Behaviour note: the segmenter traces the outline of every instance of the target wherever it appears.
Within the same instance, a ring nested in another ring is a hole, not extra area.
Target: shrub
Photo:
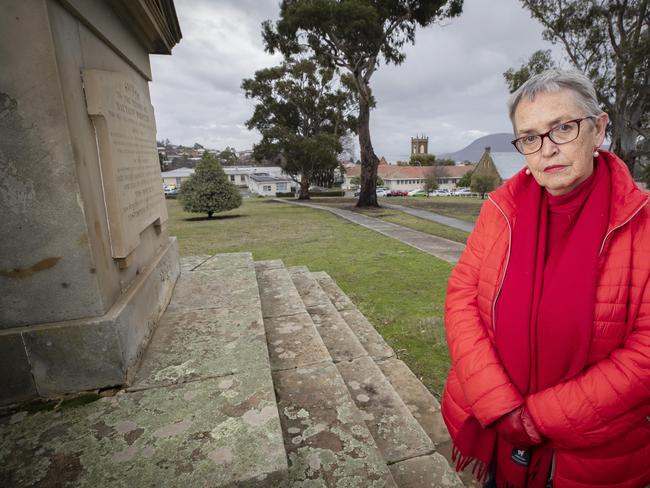
[[[283,198],[291,198],[295,197],[295,193],[293,192],[276,192],[276,197]]]
[[[242,199],[238,188],[228,181],[227,176],[215,156],[206,152],[196,167],[195,172],[183,185],[179,196],[184,210],[188,212],[199,213],[206,213],[210,219],[216,213],[237,208],[241,205]]]

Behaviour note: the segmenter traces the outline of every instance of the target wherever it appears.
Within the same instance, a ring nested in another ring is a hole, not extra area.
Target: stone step
[[[289,479],[291,487],[396,487],[390,471],[365,423],[354,404],[334,363],[327,362],[307,367],[274,372],[273,377],[276,388],[289,466]]]
[[[313,272],[312,275],[316,280],[325,294],[357,337],[365,349],[372,358],[376,360],[394,357],[395,353],[386,343],[383,338],[374,327],[327,273],[322,272]]]
[[[347,361],[369,355],[356,336],[332,304],[328,297],[306,267],[294,267],[288,269],[289,274],[305,308],[311,317],[321,338],[334,362]]]
[[[239,253],[185,261],[170,305],[153,335],[131,388],[84,405],[36,412],[18,411],[7,421],[0,419],[0,476],[3,486],[149,486],[280,487],[288,485],[288,466],[263,325],[260,300],[251,253]]]
[[[432,454],[435,450],[435,446],[409,411],[407,407],[372,359],[368,356],[348,362],[343,362],[336,364],[357,407],[361,410],[367,425],[388,464],[392,464],[411,458]]]
[[[322,486],[328,487],[347,486],[369,486],[396,487],[389,469],[357,408],[351,398],[345,384],[302,301],[287,269],[283,267],[281,261],[255,262],[273,376],[289,468],[289,483],[291,487]]]
[[[311,273],[332,303],[360,340],[394,390],[432,442],[434,449],[441,451],[423,456],[411,458],[391,465],[391,470],[398,486],[464,486],[452,467],[449,435],[441,416],[439,403],[411,371],[406,364],[395,358],[393,352],[373,326],[360,312],[354,304],[327,273],[322,271]],[[349,387],[359,387],[359,381],[355,380]],[[351,366],[350,371],[355,373],[355,368]],[[369,396],[361,393],[363,399]]]
[[[388,465],[392,465],[411,459],[434,454],[434,445],[372,359],[366,354],[362,356],[343,358],[335,363],[353,400],[358,408],[368,428]],[[323,337],[323,341],[334,358],[330,344],[335,348],[339,348],[342,343],[334,338],[343,337],[347,342],[352,337],[356,337],[312,273],[306,267],[293,267],[288,270],[310,316],[319,315],[326,311],[327,322],[318,328],[319,334],[325,332],[330,338]],[[397,471],[404,479],[427,479],[426,471],[417,464],[412,463]],[[366,343],[375,346],[375,351],[392,351],[365,319],[372,331],[365,329]],[[349,305],[346,310],[353,310]]]

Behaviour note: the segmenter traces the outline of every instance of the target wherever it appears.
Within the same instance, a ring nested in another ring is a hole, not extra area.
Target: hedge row
[[[339,190],[334,191],[320,192],[314,192],[310,193],[311,196],[318,197],[340,197],[345,196],[345,191]],[[276,197],[287,198],[295,197],[295,194],[292,192],[276,192]]]

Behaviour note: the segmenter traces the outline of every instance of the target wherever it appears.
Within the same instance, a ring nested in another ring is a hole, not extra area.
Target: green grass
[[[363,214],[367,216],[376,218],[416,230],[441,237],[461,243],[465,243],[469,233],[446,225],[409,215],[401,211],[388,208],[359,208],[355,207],[356,200],[348,198],[344,199],[337,199],[332,203],[328,200],[314,198],[311,202],[320,205],[333,206]],[[398,201],[398,197],[390,200],[390,203],[407,206]],[[411,196],[410,200],[415,200]]]
[[[391,239],[325,212],[262,199],[248,199],[239,209],[223,213],[210,220],[182,211],[177,201],[168,200],[170,234],[178,237],[182,255],[208,254],[243,251],[252,251],[255,260],[282,259],[287,266],[307,265],[313,271],[325,270],[331,276],[377,329],[389,344],[433,393],[440,396],[449,366],[448,354],[442,320],[444,298],[447,280],[452,267],[450,264]]]
[[[388,203],[392,203],[409,207],[426,210],[443,215],[456,218],[470,222],[475,222],[479,214],[481,208],[485,200],[477,198],[457,197],[431,197],[427,198],[399,197],[390,197]]]

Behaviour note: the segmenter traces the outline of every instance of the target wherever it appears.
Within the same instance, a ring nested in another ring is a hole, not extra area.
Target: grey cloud
[[[410,137],[425,132],[430,137],[430,151],[439,153],[457,150],[481,135],[494,132],[509,132],[511,128],[505,109],[505,101],[508,95],[502,73],[510,67],[520,65],[534,50],[553,48],[541,38],[541,28],[515,0],[466,0],[463,16],[416,32],[416,45],[406,47],[407,60],[400,66],[381,66],[370,82],[378,103],[371,115],[371,132],[376,153],[392,161],[408,158]],[[254,102],[245,98],[240,86],[243,78],[253,77],[255,71],[279,63],[281,58],[264,52],[259,26],[263,20],[277,18],[279,0],[176,0],[176,7],[184,37],[171,56],[154,56],[152,62],[154,80],[151,89],[158,125],[158,135],[178,143],[189,144],[197,141],[209,147],[235,146],[238,150],[248,149],[259,140],[259,134],[242,126],[252,113]]]

